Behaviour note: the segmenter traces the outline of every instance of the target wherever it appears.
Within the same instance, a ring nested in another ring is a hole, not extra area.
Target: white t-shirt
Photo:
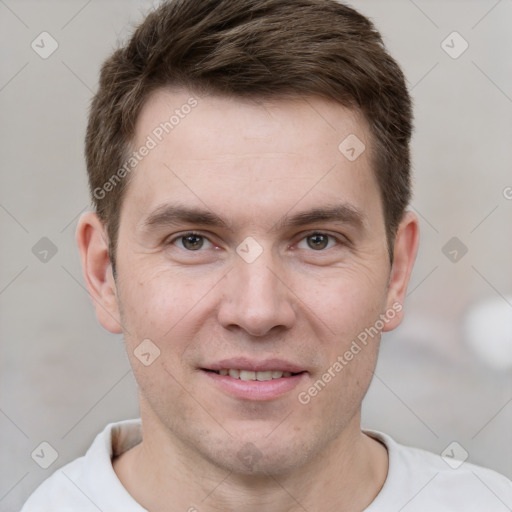
[[[464,462],[455,470],[440,456],[419,449],[402,446],[380,432],[364,431],[369,435],[381,441],[387,448],[389,456],[389,467],[386,481],[379,494],[365,512],[451,512],[455,511],[472,512],[506,512],[512,510],[512,481],[493,471]],[[132,512],[148,512],[136,502],[122,485],[112,467],[112,456],[121,454],[142,441],[141,419],[134,419],[109,424],[96,438],[86,454],[59,469],[36,489],[25,504],[21,512]]]

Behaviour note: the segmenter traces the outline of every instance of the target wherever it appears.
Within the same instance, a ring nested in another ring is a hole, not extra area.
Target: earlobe
[[[419,241],[419,226],[417,216],[411,211],[405,213],[396,234],[394,248],[394,260],[391,270],[388,288],[386,305],[388,310],[394,310],[396,314],[385,326],[383,331],[389,331],[395,328],[401,323],[403,316],[403,306],[409,282],[416,257]]]
[[[109,259],[108,240],[103,224],[96,214],[92,212],[87,212],[80,217],[76,233],[76,239],[80,254],[83,274],[85,279],[86,285],[93,302],[99,322],[104,328],[113,333],[122,333],[115,283],[113,278],[111,264]]]

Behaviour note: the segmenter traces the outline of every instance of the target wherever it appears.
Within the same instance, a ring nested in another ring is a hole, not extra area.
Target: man
[[[146,18],[126,46],[115,52],[103,66],[99,88],[92,105],[86,141],[87,166],[95,211],[82,216],[76,233],[86,281],[101,325],[113,333],[123,333],[138,386],[141,418],[108,425],[83,457],[61,468],[32,495],[22,511],[212,511],[216,510],[275,511],[500,511],[512,508],[512,482],[492,471],[465,464],[455,471],[436,455],[399,445],[383,433],[361,431],[359,411],[376,363],[381,332],[392,330],[401,322],[405,295],[419,239],[417,217],[406,209],[410,197],[409,144],[412,127],[410,102],[402,72],[385,50],[371,22],[350,8],[331,0],[175,0],[163,4]]]

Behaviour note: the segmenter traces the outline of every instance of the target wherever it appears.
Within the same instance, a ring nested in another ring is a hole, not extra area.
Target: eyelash
[[[185,239],[186,238],[192,236],[200,237],[201,238],[208,241],[209,243],[213,244],[210,239],[206,236],[202,234],[197,232],[192,231],[190,232],[183,233],[173,237],[166,242],[166,245],[173,245],[176,241]],[[183,248],[185,251],[193,253],[194,252],[201,252],[200,250],[198,251],[193,251]]]
[[[316,235],[319,235],[328,237],[328,245],[331,240],[335,241],[336,245],[341,246],[339,245],[344,245],[342,240],[337,236],[325,232],[319,231],[313,231],[308,233],[302,235],[302,236],[296,245],[309,237]],[[324,249],[316,250],[309,248],[313,252],[318,252],[318,253],[327,251],[327,249],[331,249],[334,247],[328,247]]]
[[[313,235],[320,235],[327,236],[330,240],[334,240],[338,246],[345,246],[350,243],[343,237],[337,236],[321,231],[311,231],[301,235],[303,236],[293,245],[296,245],[302,241]],[[200,233],[193,231],[189,231],[191,232],[186,232],[173,237],[166,242],[166,245],[174,245],[178,240],[182,240],[190,236],[196,236],[208,241],[210,244],[214,244],[208,237]],[[195,251],[182,248],[184,250],[191,253],[196,252],[202,252],[201,249]],[[323,249],[315,251],[314,249],[309,249],[313,252],[324,252],[328,249]]]

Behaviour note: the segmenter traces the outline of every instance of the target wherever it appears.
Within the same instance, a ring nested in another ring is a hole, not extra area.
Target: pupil
[[[327,246],[328,242],[328,237],[324,235],[318,234],[314,234],[316,235],[310,235],[308,238],[308,244],[310,248],[318,250],[319,249],[323,249]]]
[[[185,248],[192,250],[196,250],[201,248],[203,244],[203,240],[202,237],[195,235],[190,235],[188,236],[183,238],[183,244]]]

